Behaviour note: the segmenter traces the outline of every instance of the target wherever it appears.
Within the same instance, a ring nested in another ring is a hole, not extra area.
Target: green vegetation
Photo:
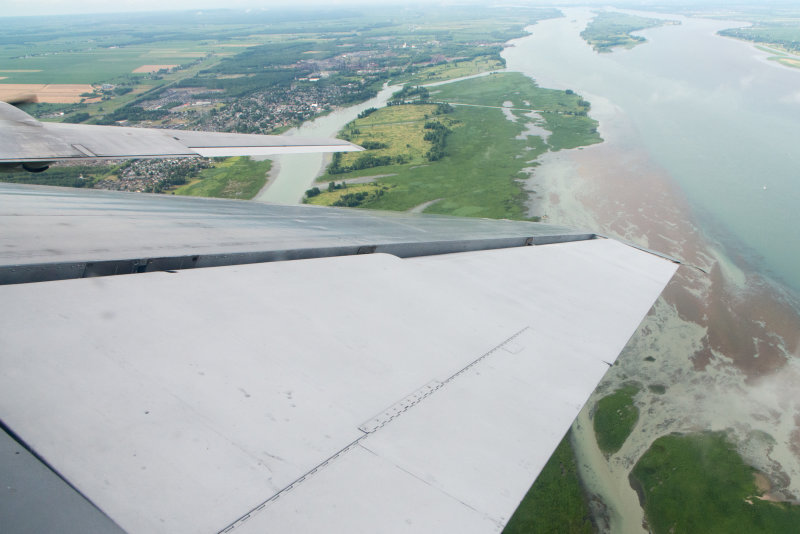
[[[597,52],[604,53],[611,52],[613,47],[620,47],[631,48],[646,41],[645,37],[635,36],[630,33],[648,28],[660,26],[667,23],[660,19],[647,18],[616,12],[601,12],[589,23],[581,35]]]
[[[721,431],[686,435],[671,434],[657,439],[637,463],[630,475],[631,484],[639,494],[651,531],[655,533],[686,532],[720,533],[749,532],[794,533],[800,523],[800,506],[762,500],[754,479],[755,469],[745,464],[731,443]]]
[[[415,165],[437,160],[444,156],[447,136],[453,129],[458,127],[458,122],[445,115],[453,109],[449,106],[431,105],[398,105],[386,107],[379,110],[370,110],[343,128],[343,137],[365,148],[367,152],[343,153],[335,153],[328,169],[328,175],[337,175],[360,170],[397,164],[408,164]]]
[[[255,161],[247,157],[232,157],[216,163],[210,168],[202,170],[198,179],[189,184],[177,188],[173,193],[177,195],[238,199],[252,199],[266,183],[266,174],[271,168],[271,161]]]
[[[411,105],[393,106],[376,111],[346,127],[343,134],[358,143],[368,140],[388,146],[374,152],[407,158],[406,162],[346,172],[325,173],[318,181],[324,182],[376,176],[375,182],[390,188],[377,198],[370,198],[358,205],[377,209],[406,210],[437,200],[424,212],[493,218],[526,218],[524,203],[527,196],[519,181],[526,177],[522,172],[537,156],[547,151],[588,145],[602,141],[596,131],[597,123],[585,115],[589,105],[575,93],[541,88],[520,73],[501,73],[443,85],[430,92],[429,99],[449,105]],[[432,145],[424,137],[435,128],[426,129],[424,124],[436,121],[451,130],[446,136],[440,159],[425,157]],[[532,109],[540,110],[542,126],[554,133],[545,141],[539,136],[521,137]],[[500,108],[511,101],[513,121],[506,118]],[[331,204],[324,192],[314,199],[315,203]]]
[[[406,83],[411,84],[425,84],[444,81],[453,79],[501,69],[505,66],[503,60],[490,56],[481,56],[476,58],[461,60],[457,59],[447,63],[438,64],[415,71],[410,71],[391,80],[392,84]]]
[[[728,29],[719,31],[718,34],[721,35],[768,45],[783,51],[795,54],[800,54],[800,18],[790,22],[763,23],[753,27]]]
[[[598,445],[603,452],[607,455],[617,452],[623,445],[638,420],[639,411],[634,402],[634,398],[641,390],[636,386],[630,385],[618,389],[613,393],[599,400],[596,405],[593,418],[594,429]]]
[[[758,46],[758,48],[773,55],[767,59],[789,67],[800,68],[800,17],[796,16],[773,21],[763,21],[752,27],[727,29],[717,33],[720,35],[770,46]]]
[[[574,455],[570,445],[568,433],[562,440],[504,529],[503,534],[586,534],[597,532],[590,520],[590,513],[586,496],[580,484]]]
[[[376,183],[349,185],[345,183],[337,184],[330,182],[324,195],[318,187],[310,189],[306,193],[305,203],[317,205],[344,207],[356,207],[377,199],[384,195],[391,188],[389,186]]]
[[[111,177],[119,170],[119,165],[88,165],[55,166],[44,172],[32,173],[22,170],[8,173],[0,174],[0,182],[45,185],[67,187],[92,188],[97,181]]]

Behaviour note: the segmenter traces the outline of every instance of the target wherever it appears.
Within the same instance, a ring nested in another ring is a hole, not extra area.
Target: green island
[[[571,430],[562,440],[504,529],[503,534],[589,534],[597,531],[591,521],[585,493],[580,483],[576,462],[570,443]]]
[[[602,398],[596,403],[593,419],[593,425],[598,445],[606,457],[618,451],[627,439],[639,419],[639,411],[634,402],[634,397],[639,393],[640,389],[637,385],[627,385],[618,389],[613,393]]]
[[[447,84],[426,90],[420,87],[421,100],[375,110],[347,125],[342,132],[343,136],[370,149],[365,152],[338,156],[318,180],[329,187],[309,190],[307,202],[320,205],[344,205],[403,211],[417,209],[430,213],[496,218],[525,219],[526,193],[521,182],[526,176],[522,170],[533,165],[536,157],[546,152],[589,145],[603,141],[597,133],[597,123],[587,115],[589,104],[574,92],[542,88],[520,73],[499,73]],[[532,121],[550,135],[522,135]]]
[[[668,24],[673,24],[677,22],[665,21],[660,19],[648,18],[617,12],[611,12],[603,11],[591,20],[584,31],[580,34],[595,51],[601,53],[610,53],[614,47],[632,48],[647,41],[644,37],[632,35],[632,32]]]
[[[745,463],[724,432],[707,432],[686,435],[672,434],[658,438],[636,464],[629,477],[632,487],[638,492],[650,530],[655,533],[688,532],[721,533],[742,532],[796,532],[800,521],[800,506],[764,499],[756,481],[757,472]]]

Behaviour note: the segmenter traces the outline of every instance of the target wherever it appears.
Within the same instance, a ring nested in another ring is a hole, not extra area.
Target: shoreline
[[[668,174],[654,163],[645,150],[635,145],[631,126],[620,110],[591,95],[584,96],[592,101],[604,143],[542,155],[524,183],[531,196],[529,215],[545,215],[549,223],[591,228],[682,259],[685,263],[702,267],[708,275],[684,265],[678,272],[640,328],[585,407],[589,411],[597,400],[628,380],[669,386],[667,395],[644,393],[636,402],[643,416],[621,450],[606,460],[598,460],[591,452],[594,440],[591,427],[580,430],[590,418],[587,413],[576,424],[576,448],[582,480],[589,491],[609,508],[604,511],[613,531],[629,531],[632,525],[627,516],[638,499],[626,480],[631,468],[657,437],[675,431],[732,429],[744,460],[770,477],[776,494],[790,500],[800,492],[800,431],[779,393],[769,398],[768,391],[777,389],[786,396],[800,386],[800,373],[786,374],[800,345],[800,316],[782,292],[779,284],[757,273],[698,228],[686,198]],[[754,431],[766,432],[789,447],[777,446],[766,453],[744,446]],[[656,358],[656,364],[646,365],[641,360],[648,355]],[[629,510],[623,518],[614,509]]]
[[[800,400],[794,401],[800,382],[800,338],[800,309],[789,288],[759,272],[736,250],[736,240],[715,237],[714,228],[705,228],[676,181],[655,161],[642,144],[633,122],[619,106],[574,84],[567,85],[592,103],[590,115],[599,122],[598,130],[605,142],[587,147],[543,154],[528,170],[528,178],[522,182],[529,195],[528,216],[543,216],[543,222],[594,229],[682,259],[684,263],[588,402],[573,426],[573,445],[581,481],[597,524],[612,532],[645,531],[637,521],[645,515],[629,479],[630,470],[658,437],[674,432],[727,431],[744,461],[769,478],[772,496],[791,502],[800,494],[800,414]],[[634,400],[642,415],[622,448],[608,458],[598,455],[591,419],[595,402],[631,380],[640,384],[643,392]],[[534,65],[530,75],[520,63],[522,71],[542,86],[566,88],[563,83],[538,74]],[[647,389],[652,385],[667,387],[663,395]],[[540,34],[549,32],[532,25],[527,31]],[[574,19],[569,30],[581,31]],[[709,272],[704,274],[689,265],[695,265]]]
[[[281,168],[280,162],[278,158],[271,159],[268,157],[258,157],[258,161],[270,159],[271,163],[271,167],[266,176],[266,181],[264,185],[250,200],[254,201],[263,202],[260,198],[270,187],[273,183]]]

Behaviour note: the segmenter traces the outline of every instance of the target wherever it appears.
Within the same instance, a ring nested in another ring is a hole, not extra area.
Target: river
[[[509,70],[521,71],[545,87],[573,89],[590,101],[605,143],[581,149],[545,154],[529,180],[531,215],[545,215],[549,222],[597,229],[681,258],[706,272],[683,266],[573,425],[573,440],[582,480],[592,497],[593,514],[604,532],[645,532],[638,498],[627,480],[631,468],[657,437],[673,432],[726,429],[746,461],[768,475],[779,497],[790,499],[800,494],[800,407],[796,392],[800,388],[798,295],[800,291],[800,243],[796,231],[800,193],[797,146],[800,141],[800,71],[766,61],[766,55],[749,44],[714,35],[718,30],[742,24],[646,13],[682,23],[640,32],[649,41],[632,49],[597,55],[578,35],[594,14],[587,9],[565,9],[563,18],[543,21],[529,28],[531,35],[514,41],[503,53]],[[594,401],[630,380],[644,388],[635,401],[642,416],[619,452],[605,458],[596,446],[591,420]],[[647,386],[665,386],[663,395]]]
[[[254,159],[272,159],[273,167],[267,184],[253,200],[282,204],[299,204],[306,190],[311,187],[315,179],[322,171],[329,161],[329,155],[321,154],[295,154],[264,157]],[[367,101],[350,107],[340,108],[328,114],[302,124],[287,131],[284,135],[303,137],[335,137],[346,124],[357,118],[358,114],[369,108],[379,108],[384,106],[393,93],[401,89],[401,85],[385,85],[377,95]],[[426,88],[477,77],[488,76],[490,71],[449,80],[424,84]]]
[[[673,16],[665,17],[682,23],[678,26],[665,26],[640,32],[649,42],[629,50],[619,49],[609,54],[596,54],[578,35],[590,15],[585,11],[571,10],[565,18],[541,22],[530,29],[533,35],[516,41],[504,54],[509,70],[518,70],[536,79],[542,87],[572,88],[611,105],[611,112],[592,113],[608,131],[620,120],[618,114],[632,123],[634,138],[621,141],[640,145],[680,185],[703,228],[773,275],[800,292],[800,242],[796,228],[800,219],[796,206],[800,205],[800,107],[800,71],[764,60],[768,55],[747,43],[714,35],[718,30],[744,24]]]
[[[328,160],[326,154],[292,154],[268,157],[260,159],[272,159],[274,167],[267,186],[260,191],[254,200],[282,204],[299,204],[306,190],[310,188],[314,179],[319,173]],[[339,109],[289,130],[282,135],[288,136],[334,138],[344,125],[357,118],[358,114],[371,107],[378,108],[384,106],[393,93],[399,90],[400,86],[385,86],[375,97],[357,105]]]

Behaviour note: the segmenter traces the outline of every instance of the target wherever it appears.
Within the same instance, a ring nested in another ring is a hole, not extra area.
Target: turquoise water
[[[686,194],[701,230],[723,243],[734,258],[741,255],[764,274],[784,282],[800,295],[800,239],[797,232],[800,221],[800,71],[766,61],[767,54],[746,43],[714,35],[718,30],[740,24],[669,16],[683,24],[642,31],[648,42],[629,50],[618,50],[610,54],[596,54],[578,35],[592,13],[579,10],[565,10],[566,17],[542,22],[530,28],[533,33],[504,52],[509,69],[524,72],[544,87],[571,88],[592,97],[602,97],[621,110],[633,124],[638,135],[626,141],[646,150],[658,165],[665,169]]]

